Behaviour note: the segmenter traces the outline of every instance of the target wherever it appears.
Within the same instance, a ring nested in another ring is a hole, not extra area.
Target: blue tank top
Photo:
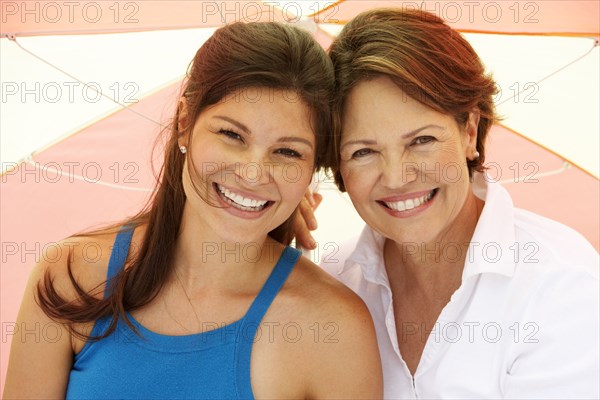
[[[123,321],[119,321],[114,333],[100,341],[88,341],[81,351],[75,356],[67,390],[66,399],[130,399],[134,398],[155,399],[177,398],[182,399],[253,399],[250,375],[250,363],[252,347],[262,318],[292,270],[301,253],[287,246],[268,279],[244,316],[238,321],[207,332],[181,336],[171,336],[155,333],[145,328],[129,315],[142,337],[135,334]],[[109,280],[123,268],[128,253],[133,230],[125,229],[117,234],[109,263],[107,276]],[[91,336],[99,335],[106,331],[111,318],[105,317],[95,322]]]

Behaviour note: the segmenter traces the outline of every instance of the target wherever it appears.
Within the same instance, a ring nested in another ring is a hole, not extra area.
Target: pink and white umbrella
[[[495,100],[505,120],[493,129],[489,139],[487,162],[491,176],[505,183],[517,205],[573,226],[599,249],[599,115],[600,103],[599,64],[600,6],[598,1],[403,1],[106,1],[0,1],[0,97],[1,221],[0,318],[2,322],[1,383],[5,375],[10,341],[24,333],[51,340],[42,327],[18,327],[14,322],[28,273],[39,257],[57,258],[55,242],[74,233],[136,213],[151,193],[155,180],[153,171],[161,167],[160,141],[152,152],[161,130],[173,115],[183,74],[199,45],[224,23],[274,20],[297,24],[311,31],[325,48],[346,22],[362,10],[382,6],[403,6],[433,11],[467,36],[502,89]],[[319,188],[325,199],[317,213],[320,227],[315,236],[320,246],[312,255],[316,259],[335,251],[335,243],[356,235],[363,224],[345,195],[339,194],[328,179]],[[85,256],[95,259],[97,249],[88,248]]]

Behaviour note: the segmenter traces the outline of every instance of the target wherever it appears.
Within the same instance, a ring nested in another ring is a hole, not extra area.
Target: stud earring
[[[475,159],[479,158],[480,157],[480,153],[476,150],[474,150],[473,157]]]
[[[182,154],[186,154],[187,152],[187,148],[184,146],[180,146],[180,148],[179,148]]]

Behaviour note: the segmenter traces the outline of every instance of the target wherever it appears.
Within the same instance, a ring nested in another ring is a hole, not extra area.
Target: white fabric
[[[583,237],[570,228],[527,211],[514,208],[509,194],[499,183],[486,182],[482,174],[476,174],[472,190],[485,204],[468,251],[460,287],[443,310],[427,342],[413,380],[400,354],[392,305],[392,294],[384,266],[383,251],[384,238],[366,226],[359,239],[341,246],[339,253],[322,260],[321,266],[360,295],[370,309],[376,328],[384,372],[385,398],[546,398],[599,398],[600,355],[599,342],[599,254]]]

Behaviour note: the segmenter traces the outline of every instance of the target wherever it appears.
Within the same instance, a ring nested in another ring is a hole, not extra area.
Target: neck
[[[259,237],[249,237],[245,242],[237,242],[221,237],[201,222],[185,216],[185,211],[175,249],[174,267],[186,290],[191,293],[203,288],[209,287],[215,290],[244,287],[271,270],[265,271],[275,264],[282,250],[283,246],[266,235]]]

